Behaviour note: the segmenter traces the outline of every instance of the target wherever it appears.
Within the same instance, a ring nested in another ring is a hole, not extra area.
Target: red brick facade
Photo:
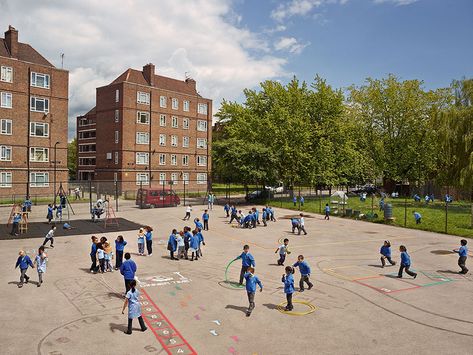
[[[96,107],[85,115],[77,118],[78,173],[79,180],[117,180],[120,192],[136,190],[142,178],[145,186],[151,181],[153,186],[166,185],[172,180],[176,189],[183,189],[184,179],[189,181],[185,188],[205,190],[207,186],[207,178],[210,174],[211,158],[210,152],[212,112],[212,101],[201,97],[196,90],[196,82],[191,79],[182,81],[155,75],[154,65],[148,64],[140,71],[129,69],[109,85],[96,89]],[[86,153],[95,144],[96,149]]]
[[[67,165],[68,109],[68,71],[56,68],[29,45],[18,42],[18,31],[11,27],[5,34],[5,39],[0,39],[0,66],[1,70],[0,89],[0,197],[35,195],[47,196],[53,194],[54,182],[54,170],[56,170],[57,190],[60,181],[67,182],[68,178]],[[55,142],[60,142],[56,146],[56,158],[54,154]]]

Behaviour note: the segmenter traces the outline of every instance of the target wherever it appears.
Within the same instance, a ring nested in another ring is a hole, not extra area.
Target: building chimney
[[[19,48],[18,41],[18,32],[15,28],[10,25],[8,31],[5,32],[5,41],[9,51],[11,57],[16,58],[18,57],[18,46]]]
[[[185,83],[193,89],[193,91],[196,91],[196,81],[194,79],[190,78],[186,78]]]
[[[155,78],[155,65],[151,63],[148,64],[144,66],[143,67],[143,75],[146,80],[150,86],[154,86]]]

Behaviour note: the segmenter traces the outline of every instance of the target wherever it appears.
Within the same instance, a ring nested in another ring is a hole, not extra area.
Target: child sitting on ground
[[[391,245],[389,241],[384,241],[384,243],[380,250],[382,267],[383,269],[385,266],[385,260],[387,259],[391,265],[395,265],[397,263],[391,259]]]

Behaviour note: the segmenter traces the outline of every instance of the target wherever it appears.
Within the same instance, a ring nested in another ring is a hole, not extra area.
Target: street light
[[[54,194],[54,205],[56,205],[56,172],[57,164],[56,155],[57,145],[61,143],[59,141],[55,143],[54,148],[54,161],[53,159],[54,167],[54,180],[53,184]]]

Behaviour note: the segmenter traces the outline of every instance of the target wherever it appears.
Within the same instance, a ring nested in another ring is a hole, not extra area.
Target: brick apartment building
[[[0,190],[1,197],[37,195],[45,196],[53,194],[54,184],[54,171],[59,187],[59,181],[68,181],[67,160],[68,112],[68,71],[56,68],[32,47],[28,44],[18,42],[18,31],[10,25],[4,38],[0,38]]]
[[[171,181],[174,189],[183,189],[185,183],[187,189],[206,189],[211,163],[211,144],[212,101],[200,96],[196,89],[196,83],[193,79],[179,80],[157,75],[153,64],[146,64],[141,71],[132,69],[128,69],[110,84],[96,89],[96,106],[83,116],[77,117],[78,173],[78,180],[107,180],[117,182],[119,191],[136,191],[138,186],[169,186]]]

